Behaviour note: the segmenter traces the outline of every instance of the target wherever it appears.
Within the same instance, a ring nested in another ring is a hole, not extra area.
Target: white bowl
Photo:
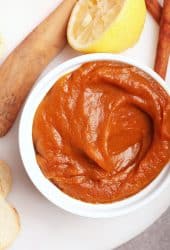
[[[99,54],[90,54],[77,57],[66,62],[58,66],[43,78],[32,91],[29,96],[24,107],[20,122],[19,131],[19,145],[21,157],[27,173],[34,184],[37,188],[47,199],[65,210],[78,215],[95,218],[103,218],[119,216],[127,214],[133,211],[151,201],[164,189],[167,187],[170,182],[170,166],[169,164],[164,168],[156,179],[144,189],[135,195],[131,197],[121,201],[108,204],[91,204],[77,200],[65,194],[47,179],[43,175],[36,161],[34,148],[32,138],[32,127],[34,115],[37,108],[40,103],[49,90],[56,82],[60,77],[69,72],[74,70],[82,64],[87,62],[103,60],[124,62],[135,66],[147,73],[159,83],[163,86],[166,91],[170,94],[170,88],[165,83],[160,76],[156,74],[153,70],[134,61],[121,56],[110,54],[101,53]]]

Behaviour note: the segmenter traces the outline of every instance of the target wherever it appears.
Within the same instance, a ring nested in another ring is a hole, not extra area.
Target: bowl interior
[[[120,56],[109,54],[105,54],[92,54],[80,56],[70,60],[58,66],[43,78],[31,92],[27,100],[22,113],[19,130],[19,144],[21,157],[28,175],[39,191],[49,200],[58,206],[70,212],[83,216],[96,218],[120,216],[129,213],[150,201],[164,188],[170,183],[170,177],[169,164],[163,169],[157,178],[144,189],[135,195],[131,197],[121,201],[108,204],[91,204],[77,200],[69,196],[64,193],[48,180],[43,175],[36,161],[34,148],[32,138],[32,126],[35,113],[38,106],[47,93],[59,78],[69,72],[74,70],[84,63],[92,61],[106,60],[107,61],[117,61],[133,65],[146,72],[165,88],[165,90],[170,94],[170,89],[158,75],[146,66],[142,66],[132,60]]]

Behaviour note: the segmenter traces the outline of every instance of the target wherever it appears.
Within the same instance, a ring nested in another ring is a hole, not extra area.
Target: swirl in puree
[[[93,203],[109,203],[115,201],[124,199],[137,193],[154,180],[170,159],[170,98],[166,91],[153,79],[141,70],[133,66],[117,62],[101,61],[83,64],[81,67],[59,79],[41,102],[35,114],[33,126],[33,139],[37,161],[44,175],[60,189],[70,196],[83,201]]]

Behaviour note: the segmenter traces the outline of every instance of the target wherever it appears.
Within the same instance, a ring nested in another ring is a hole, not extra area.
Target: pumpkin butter
[[[154,80],[144,72],[137,68],[126,64],[103,61],[84,64],[76,70],[59,79],[42,101],[36,112],[33,125],[33,138],[36,154],[37,161],[43,173],[46,177],[65,193],[77,199],[93,203],[108,203],[126,198],[140,191],[155,178],[169,161],[170,157],[170,98],[163,88]]]

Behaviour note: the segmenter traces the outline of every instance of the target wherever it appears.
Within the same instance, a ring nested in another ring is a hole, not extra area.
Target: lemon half
[[[133,46],[138,40],[142,31],[144,25],[146,14],[146,8],[144,0],[79,0],[75,6],[72,12],[69,22],[67,32],[67,36],[70,46],[79,51],[84,52],[120,52],[128,48]]]

